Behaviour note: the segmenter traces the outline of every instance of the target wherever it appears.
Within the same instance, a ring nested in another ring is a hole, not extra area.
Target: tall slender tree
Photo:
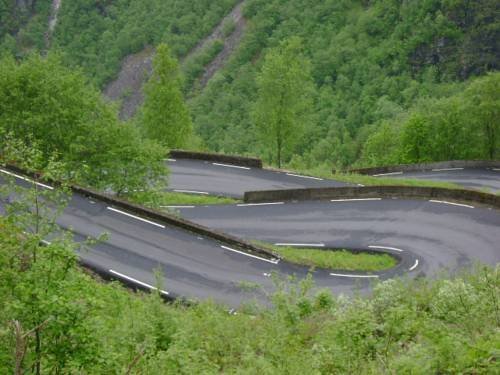
[[[253,110],[253,117],[261,139],[272,155],[270,160],[281,167],[284,159],[290,154],[300,137],[311,103],[312,80],[309,60],[301,54],[302,47],[300,38],[294,37],[281,43],[277,48],[270,50],[266,57],[261,71],[257,77],[258,97]]]
[[[144,89],[145,95],[145,101],[142,110],[141,122],[145,133],[148,138],[159,141],[164,145],[171,148],[178,148],[184,146],[192,133],[192,122],[182,94],[181,86],[181,82],[178,63],[172,56],[168,47],[166,44],[159,44],[153,64],[153,74],[146,84]]]

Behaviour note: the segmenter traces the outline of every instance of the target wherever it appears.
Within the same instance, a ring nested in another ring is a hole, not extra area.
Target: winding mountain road
[[[431,180],[447,182],[451,182],[468,188],[488,190],[492,192],[500,192],[500,168],[440,168],[427,171],[420,171],[406,172],[398,171],[373,175],[376,177],[384,177],[405,178]]]
[[[397,267],[385,272],[370,274],[346,272],[339,270],[314,270],[313,277],[317,286],[329,288],[335,293],[351,293],[356,289],[366,293],[374,279],[386,279],[398,275],[419,276],[433,276],[443,268],[454,271],[478,261],[493,265],[500,263],[500,211],[484,207],[459,206],[421,200],[381,199],[362,201],[322,201],[259,205],[242,204],[185,208],[178,209],[182,216],[193,221],[246,239],[267,241],[273,243],[307,244],[313,246],[361,248],[391,252],[402,259]],[[272,272],[300,277],[308,273],[308,268],[281,261],[273,261],[246,254],[217,241],[131,214],[115,207],[75,194],[59,221],[61,226],[73,229],[77,239],[109,233],[107,241],[79,254],[84,261],[104,267],[117,278],[152,287],[156,285],[154,270],[161,269],[163,274],[162,290],[172,296],[200,299],[210,298],[234,307],[250,299],[265,300],[265,292],[273,289]],[[258,169],[247,169],[207,162],[187,160],[168,161],[171,168],[170,187],[175,190],[185,190],[241,197],[245,190],[306,187],[339,186],[338,182]],[[249,283],[261,285],[261,289],[248,288]]]

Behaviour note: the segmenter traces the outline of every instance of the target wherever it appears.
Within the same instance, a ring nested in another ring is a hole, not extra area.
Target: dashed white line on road
[[[446,168],[436,169],[432,169],[433,173],[434,172],[449,171],[462,170],[465,168],[459,167],[455,168]]]
[[[354,199],[335,199],[330,201],[333,202],[342,202],[359,201],[379,201],[383,199],[381,198],[356,198]]]
[[[196,191],[186,190],[176,189],[178,190],[173,190],[174,192],[183,193],[200,194],[207,195],[210,193],[206,192]]]
[[[141,217],[137,216],[131,214],[108,206],[107,209],[112,211],[135,219],[161,228],[165,228],[165,226],[161,224],[155,223],[157,222],[150,221]]]
[[[404,173],[401,171],[397,171],[399,172],[394,172],[378,174],[372,175],[374,177],[382,176],[395,175],[400,175]]]
[[[343,277],[354,278],[377,278],[380,276],[376,275],[358,275],[344,274],[330,273],[331,276]]]
[[[47,189],[51,190],[55,189],[52,186],[46,185],[42,183],[36,182],[26,177],[10,172],[3,169],[0,169],[0,172],[4,173],[23,180],[39,186],[43,187]]]
[[[285,246],[302,247],[323,247],[326,245],[322,243],[276,243],[273,245],[278,246]]]
[[[357,184],[357,186],[361,187],[365,187],[365,185],[361,184]]]
[[[163,160],[166,161],[174,162],[177,160],[175,159],[168,158]]]
[[[321,178],[316,177],[308,176],[299,175],[290,173],[286,173],[286,175],[294,177],[304,178],[306,179],[310,179],[322,181],[324,180]]]
[[[391,250],[399,252],[403,252],[403,250],[398,248],[392,247],[381,246],[375,245],[369,245],[368,247],[372,249],[376,249]]]
[[[244,255],[250,257],[267,262],[274,264],[278,264],[279,263],[279,259],[274,259],[272,260],[264,258],[257,256],[241,251],[225,246],[221,245],[221,248]]]
[[[437,200],[429,200],[429,202],[445,204],[457,206],[469,208],[474,208],[474,206],[463,204],[456,203],[452,202]]]
[[[218,166],[226,167],[230,168],[234,168],[248,170],[252,169],[250,167],[246,167],[233,165],[218,163],[212,163],[213,165]]]
[[[414,264],[409,270],[409,271],[413,271],[418,265],[419,264],[419,260],[417,258]]]
[[[493,171],[500,171],[500,168],[492,168]]]
[[[159,290],[162,294],[169,295],[169,292],[168,292],[164,290],[160,290],[158,288],[146,283],[140,281],[131,277],[110,269],[109,272],[118,276],[121,278],[131,281],[135,283],[153,290]]]
[[[237,207],[244,207],[257,206],[274,205],[281,205],[285,203],[283,202],[269,202],[267,203],[255,203],[241,204],[237,204]]]

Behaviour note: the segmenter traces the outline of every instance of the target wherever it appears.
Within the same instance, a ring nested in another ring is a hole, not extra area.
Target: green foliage
[[[466,85],[459,82],[466,80],[473,84],[475,76],[499,68],[495,45],[499,37],[499,21],[490,15],[498,11],[498,1],[440,0],[397,1],[387,0],[361,1],[269,0],[249,0],[245,9],[248,25],[243,41],[225,68],[212,79],[207,88],[190,102],[196,129],[211,150],[240,154],[257,153],[264,157],[269,150],[269,146],[262,150],[251,114],[257,95],[256,81],[266,52],[292,36],[297,36],[303,39],[304,54],[311,62],[311,72],[318,90],[311,107],[313,116],[295,149],[295,162],[305,168],[312,168],[321,163],[333,164],[338,168],[354,164],[392,163],[411,157],[412,149],[402,151],[399,139],[382,138],[400,133],[398,124],[404,123],[423,101],[439,101],[461,93]],[[484,146],[472,130],[472,139],[462,156],[490,157],[478,150]],[[442,139],[448,141],[454,130],[455,118],[437,119],[448,112],[440,110],[433,120],[450,127],[448,135],[444,134]],[[363,151],[364,142],[381,126],[386,134],[370,141],[369,150]],[[423,155],[424,159],[440,160],[446,154],[440,150],[431,155]],[[378,152],[374,157],[371,151],[386,144],[390,147],[383,156]],[[460,155],[459,147],[448,151],[447,156]],[[475,119],[476,129],[484,128],[482,118],[479,123]]]
[[[426,99],[420,101],[410,113],[408,118],[401,122],[385,123],[369,136],[363,148],[362,164],[373,165],[424,162],[429,161],[475,159],[494,159],[500,157],[500,123],[498,119],[500,115],[500,96],[498,88],[500,84],[500,73],[491,73],[471,82],[462,92],[437,100]]]
[[[40,328],[40,360],[42,373],[137,373],[160,374],[231,373],[262,373],[269,374],[292,373],[322,374],[339,373],[416,373],[466,373],[489,374],[498,371],[500,278],[500,269],[477,268],[474,272],[436,280],[419,279],[411,281],[391,280],[377,284],[371,297],[336,297],[326,290],[315,291],[309,278],[298,283],[277,278],[277,291],[271,296],[273,308],[252,305],[242,306],[237,315],[229,315],[225,307],[209,302],[204,302],[188,307],[177,304],[164,304],[158,295],[132,294],[114,283],[104,285],[78,269],[72,249],[60,243],[38,249],[39,257],[36,265],[27,261],[26,249],[36,244],[4,220],[0,219],[0,347],[0,373],[14,372],[15,338],[13,320],[18,322],[25,333],[41,320],[46,323]],[[22,369],[29,370],[36,361],[36,341],[34,335],[28,335]]]
[[[48,28],[48,24],[52,1],[50,0],[28,0],[22,1],[0,0],[0,55],[4,52],[8,52],[22,56],[32,49],[42,51],[45,47],[45,34]]]
[[[128,0],[109,1],[89,0],[75,0],[71,1],[63,1],[60,11],[58,24],[56,28],[53,43],[54,48],[64,51],[65,60],[69,65],[82,67],[87,74],[100,88],[117,74],[122,59],[129,54],[138,52],[147,46],[156,46],[164,42],[171,47],[172,53],[176,58],[184,56],[219,23],[221,18],[235,5],[236,0],[199,0],[195,2],[182,0],[150,0],[143,2]]]
[[[277,48],[268,52],[264,60],[261,72],[257,77],[258,98],[254,106],[253,116],[260,139],[268,148],[271,155],[269,159],[281,167],[283,161],[290,157],[307,121],[307,111],[310,105],[311,88],[310,65],[309,61],[300,55],[302,46],[299,38],[293,38],[284,42]]]
[[[183,98],[181,87],[178,64],[176,60],[171,56],[169,48],[165,44],[161,44],[157,49],[153,64],[153,73],[144,88],[145,96],[145,100],[140,115],[140,122],[145,134],[148,138],[159,142],[165,146],[171,148],[182,148],[190,137],[192,130],[192,126],[191,119]]]
[[[151,207],[155,209],[161,209],[166,207],[164,206],[183,205],[201,205],[224,204],[235,204],[240,202],[238,200],[226,197],[222,197],[207,195],[201,195],[182,193],[163,191],[158,191],[140,192],[141,191],[127,194],[126,198],[133,202]]]
[[[142,140],[138,131],[131,124],[122,124],[118,122],[115,109],[103,101],[99,92],[87,84],[80,72],[65,68],[58,57],[53,55],[43,58],[37,55],[32,55],[22,63],[16,63],[13,58],[6,57],[0,61],[0,130],[4,135],[0,140],[0,146],[11,136],[28,146],[35,144],[41,150],[42,161],[36,170],[44,170],[51,158],[63,162],[67,175],[78,182],[104,189],[111,189],[119,194],[128,189],[138,189],[164,183],[164,178],[167,172],[163,160],[166,150],[153,142]],[[22,158],[17,162],[24,162]]]
[[[200,77],[204,71],[205,66],[214,60],[215,57],[223,50],[224,46],[224,42],[219,39],[215,40],[202,50],[187,60],[183,62],[182,69],[185,78],[184,81],[184,85],[185,91],[191,90],[194,86],[196,79],[200,78]]]

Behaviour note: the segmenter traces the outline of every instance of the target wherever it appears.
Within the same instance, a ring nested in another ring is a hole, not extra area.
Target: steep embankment
[[[152,59],[154,54],[154,50],[151,46],[138,53],[130,55],[123,61],[122,66],[117,79],[108,84],[104,90],[104,94],[109,98],[116,101],[121,101],[120,112],[121,119],[127,119],[133,116],[143,100],[142,87],[152,70]],[[205,68],[203,73],[198,82],[199,86],[204,87],[209,80],[224,64],[237,46],[244,32],[246,22],[242,14],[242,9],[245,3],[244,0],[238,3],[221,21],[214,29],[211,34],[200,41],[181,61],[183,63],[190,61],[208,48],[217,40],[223,40],[223,48]],[[234,28],[230,34],[226,36],[225,26],[229,22],[234,22]]]
[[[242,11],[245,1],[241,1],[225,19],[219,24],[210,37],[199,46],[201,50],[211,41],[220,39],[224,39],[224,47],[220,53],[213,59],[211,63],[206,66],[203,74],[199,79],[199,85],[203,88],[218,70],[220,70],[224,66],[226,62],[238,45],[244,33],[246,25],[246,21],[243,15]],[[230,35],[224,38],[224,26],[228,21],[234,22],[234,30]]]

